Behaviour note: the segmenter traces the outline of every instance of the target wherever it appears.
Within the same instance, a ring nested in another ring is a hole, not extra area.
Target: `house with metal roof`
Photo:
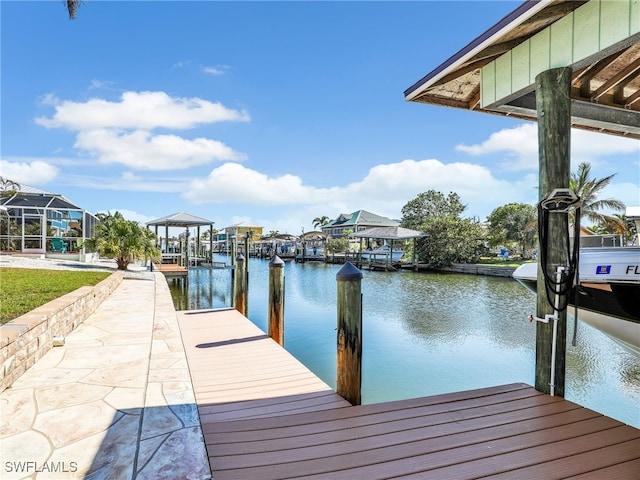
[[[329,235],[332,238],[341,238],[348,229],[352,233],[359,232],[368,228],[379,227],[392,227],[399,226],[400,223],[387,217],[380,216],[365,210],[359,210],[350,214],[340,214],[336,219],[321,227],[322,232]]]
[[[26,185],[14,183],[14,188],[0,193],[0,251],[7,253],[38,254],[50,257],[63,256],[64,258],[84,261],[95,254],[86,250],[85,240],[92,237],[98,220],[96,216],[78,206],[62,195],[50,192]]]

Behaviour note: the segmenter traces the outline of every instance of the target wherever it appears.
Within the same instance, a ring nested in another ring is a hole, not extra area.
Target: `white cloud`
[[[138,223],[143,225],[150,221],[155,220],[155,218],[127,209],[115,208],[111,208],[103,210],[97,213],[109,213],[113,214],[117,211],[127,220],[134,221]]]
[[[469,146],[463,145],[459,145],[454,148],[459,151],[465,152],[471,155],[476,156],[502,152],[509,159],[502,164],[506,167],[515,170],[537,168],[538,164],[538,153],[537,126],[532,123],[530,124],[524,124],[515,128],[507,129],[492,133],[489,138],[482,143]]]
[[[488,139],[480,144],[467,146],[463,145],[455,146],[456,150],[464,152],[474,156],[501,153],[505,155],[506,159],[501,165],[505,168],[511,170],[538,170],[538,148],[537,125],[533,123],[526,123],[514,128],[506,129],[491,134]],[[572,129],[571,136],[571,156],[573,165],[577,165],[582,162],[597,163],[600,157],[640,152],[640,143],[636,140],[577,129]]]
[[[84,102],[62,101],[51,95],[45,96],[43,103],[53,105],[56,113],[51,118],[43,117],[36,118],[36,123],[47,128],[65,128],[78,131],[107,128],[152,130],[156,128],[186,129],[205,124],[226,121],[249,121],[248,112],[231,109],[217,102],[212,102],[195,97],[191,98],[183,98],[171,97],[164,92],[137,92],[129,91],[122,94],[118,103],[98,98],[94,98]]]
[[[299,177],[292,175],[284,175],[277,177],[271,177],[238,164],[227,163],[212,170],[207,179],[194,179],[191,183],[189,191],[183,196],[195,203],[221,203],[226,202],[255,203],[263,205],[284,205],[296,203],[308,203],[319,197],[323,191],[312,186],[304,185]]]
[[[622,201],[627,206],[640,206],[640,183],[624,182],[622,183],[612,183],[604,189],[599,197],[600,199],[613,198]]]
[[[206,74],[214,76],[220,76],[226,74],[229,70],[230,67],[228,65],[224,65],[218,64],[220,65],[211,66],[207,66],[203,67],[203,70]]]
[[[35,119],[37,124],[50,128],[66,128],[77,132],[74,148],[90,152],[101,164],[120,164],[136,170],[172,170],[185,169],[217,161],[241,161],[247,157],[243,154],[235,151],[221,141],[205,138],[188,139],[174,134],[152,134],[154,128],[182,129],[195,127],[202,124],[224,121],[248,121],[250,116],[245,112],[226,108],[222,104],[196,98],[174,98],[163,92],[130,92],[123,93],[118,103],[102,99],[94,98],[84,102],[62,101],[52,95],[45,96],[41,102],[55,107],[55,113],[51,118],[41,117]],[[94,86],[103,86],[100,82],[94,81]]]
[[[64,180],[75,187],[87,189],[114,191],[143,192],[178,193],[184,192],[188,185],[188,180],[183,178],[172,176],[171,178],[153,177],[147,175],[143,176],[139,176],[135,175],[131,172],[123,172],[120,176],[110,177],[103,177],[74,174],[66,174]]]
[[[494,207],[510,202],[533,202],[536,198],[537,179],[527,176],[515,183],[496,179],[486,167],[467,163],[456,163],[446,164],[437,160],[406,160],[397,163],[378,165],[372,168],[362,180],[343,186],[328,188],[318,188],[304,183],[300,177],[292,175],[283,175],[272,177],[242,165],[228,163],[214,169],[207,178],[193,180],[183,197],[196,204],[215,203],[242,203],[260,206],[288,206],[328,215],[351,212],[360,209],[364,209],[393,218],[399,218],[402,207],[417,195],[430,189],[441,191],[446,194],[451,191],[458,193],[464,203],[474,207],[465,213],[471,216],[485,217]]]
[[[43,185],[54,179],[58,175],[59,171],[56,167],[42,161],[37,160],[30,162],[13,162],[5,160],[0,160],[0,167],[3,177],[8,178],[16,182],[31,185]]]
[[[92,79],[89,87],[88,88],[89,90],[98,89],[110,88],[114,83],[113,81],[103,81],[95,79]]]
[[[112,164],[121,164],[133,169],[146,170],[166,170],[185,169],[219,160],[243,160],[245,155],[235,151],[221,142],[205,138],[187,139],[174,135],[153,135],[147,131],[137,130],[130,133],[108,129],[96,129],[78,133],[74,147],[90,152],[97,157],[101,163]]]

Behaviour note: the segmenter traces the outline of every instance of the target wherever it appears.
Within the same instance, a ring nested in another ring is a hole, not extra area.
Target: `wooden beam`
[[[623,83],[630,77],[635,75],[640,69],[640,57],[633,62],[629,64],[617,74],[612,77],[606,82],[597,89],[592,96],[593,101],[597,99],[602,95],[618,85]]]
[[[581,86],[581,97],[591,97],[591,92],[590,83],[593,78],[599,73],[610,65],[613,61],[617,59],[621,52],[617,52],[600,60],[588,67],[587,71],[583,75]]]
[[[481,96],[481,92],[480,85],[478,85],[474,90],[473,94],[468,104],[468,108],[471,110],[476,110],[477,108],[480,104]]]
[[[541,202],[556,188],[568,188],[570,174],[571,90],[571,67],[549,69],[536,76],[536,106],[538,122],[539,164],[539,193]],[[554,333],[554,322],[550,320],[546,323],[538,321],[536,327],[536,357],[535,386],[537,390],[563,397],[565,392],[566,330],[566,310],[558,312],[557,326],[557,337]],[[540,245],[540,260],[538,264],[538,273],[537,318],[543,318],[554,311],[548,299],[543,266],[550,275],[555,275],[556,267],[566,265],[565,253],[567,249],[568,227],[568,220],[565,214],[550,212],[545,222],[545,215],[539,215],[539,229],[545,230],[545,236],[548,241]]]
[[[637,91],[625,100],[624,108],[629,108],[632,104],[640,100],[640,89],[637,90]]]

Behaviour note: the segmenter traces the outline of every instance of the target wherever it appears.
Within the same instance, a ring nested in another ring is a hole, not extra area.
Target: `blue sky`
[[[129,219],[144,221],[183,211],[213,220],[218,229],[243,221],[272,230],[297,234],[312,229],[312,219],[325,215],[331,218],[360,209],[400,219],[402,205],[428,189],[457,192],[468,207],[464,215],[485,218],[495,207],[512,202],[537,201],[537,136],[535,124],[468,111],[405,102],[403,91],[520,4],[512,1],[338,2],[131,2],[86,0],[79,10],[77,20],[68,21],[63,1],[0,1],[1,30],[1,176],[63,195],[91,212],[120,210]],[[640,205],[640,142],[574,130],[572,134],[572,166],[587,160],[597,177],[618,173],[605,196]]]

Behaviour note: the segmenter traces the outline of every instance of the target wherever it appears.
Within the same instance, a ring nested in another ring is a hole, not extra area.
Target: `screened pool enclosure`
[[[98,219],[92,214],[74,204],[63,196],[24,185],[19,185],[15,190],[3,193],[0,199],[0,251],[5,253],[40,254],[49,257],[60,256],[69,259],[85,261],[94,255],[85,248],[85,240],[93,236]]]

